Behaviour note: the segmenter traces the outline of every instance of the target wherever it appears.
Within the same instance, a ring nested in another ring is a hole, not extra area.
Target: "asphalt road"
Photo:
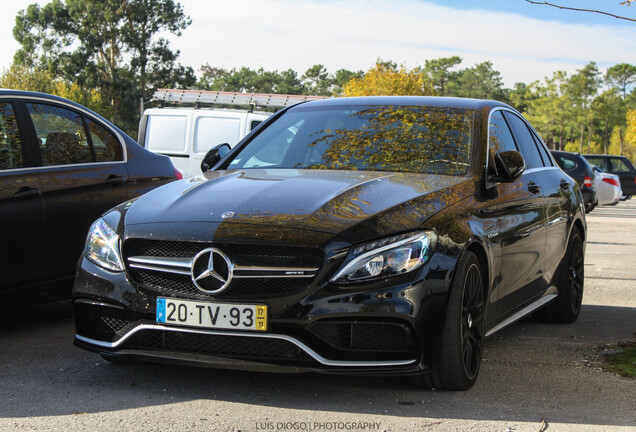
[[[155,365],[123,366],[106,363],[98,356],[74,347],[72,310],[69,302],[37,307],[13,321],[0,323],[0,430],[201,431],[321,430],[326,431],[359,430],[400,431],[636,431],[636,381],[604,372],[599,368],[604,344],[635,340],[636,324],[636,198],[613,207],[601,207],[589,214],[584,305],[579,320],[571,325],[551,325],[524,320],[496,334],[486,342],[484,363],[476,386],[468,392],[446,392],[418,389],[407,379],[322,376],[315,374],[283,375]]]

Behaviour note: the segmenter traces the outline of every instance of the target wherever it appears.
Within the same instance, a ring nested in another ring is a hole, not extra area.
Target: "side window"
[[[561,155],[555,155],[555,158],[559,166],[565,171],[569,171],[574,169],[578,166],[577,165],[575,161],[571,159]]]
[[[187,116],[172,116],[149,115],[147,121],[144,147],[154,152],[165,153],[182,153],[186,151],[186,129],[188,122]]]
[[[18,127],[12,104],[3,102],[0,105],[0,169],[12,169],[24,167],[21,141],[20,139]]]
[[[544,165],[538,149],[532,136],[525,122],[520,118],[512,113],[506,112],[504,115],[508,121],[513,131],[518,145],[526,163],[527,168],[534,168],[543,167]]]
[[[250,131],[255,129],[255,128],[264,121],[261,120],[252,120],[250,126]]]
[[[518,150],[515,144],[513,137],[505,120],[502,115],[502,111],[498,110],[491,117],[489,127],[489,147],[491,154],[493,154],[501,150]]]
[[[119,139],[111,132],[96,122],[86,117],[87,126],[90,133],[94,151],[95,151],[95,161],[99,162],[123,161],[123,151]]]
[[[611,172],[614,173],[630,173],[631,170],[623,160],[618,158],[612,158],[610,159],[611,167]]]
[[[537,147],[538,148],[543,160],[545,166],[554,166],[554,164],[552,160],[549,155],[548,151],[544,145],[543,145],[541,140],[535,133],[531,131]]]
[[[40,145],[43,166],[88,163],[94,162],[86,131],[80,114],[57,106],[42,104],[27,103],[26,105],[31,117]]]
[[[595,165],[605,172],[608,172],[606,163],[604,158],[596,157],[585,157],[585,158],[590,164]]]

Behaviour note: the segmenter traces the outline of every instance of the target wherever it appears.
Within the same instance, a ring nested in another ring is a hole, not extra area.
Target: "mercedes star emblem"
[[[215,294],[220,292],[229,286],[233,273],[233,264],[229,259],[221,250],[214,248],[208,248],[199,252],[192,261],[191,270],[191,278],[196,287],[201,291],[208,294]]]

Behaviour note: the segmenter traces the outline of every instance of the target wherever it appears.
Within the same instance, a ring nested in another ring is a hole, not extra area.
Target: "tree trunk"
[[[583,147],[584,135],[585,125],[583,124],[581,125],[580,140],[579,153],[583,153]]]

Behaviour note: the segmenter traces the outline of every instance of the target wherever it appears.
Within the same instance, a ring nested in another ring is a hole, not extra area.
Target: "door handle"
[[[125,183],[126,180],[125,180],[124,176],[120,175],[110,175],[105,179],[105,183],[114,186],[120,185]]]
[[[531,193],[536,194],[540,193],[541,189],[539,185],[531,181],[529,182],[528,183],[528,189]]]
[[[34,198],[40,195],[41,193],[39,189],[38,188],[22,187],[14,194],[14,198],[21,199],[27,199]]]

